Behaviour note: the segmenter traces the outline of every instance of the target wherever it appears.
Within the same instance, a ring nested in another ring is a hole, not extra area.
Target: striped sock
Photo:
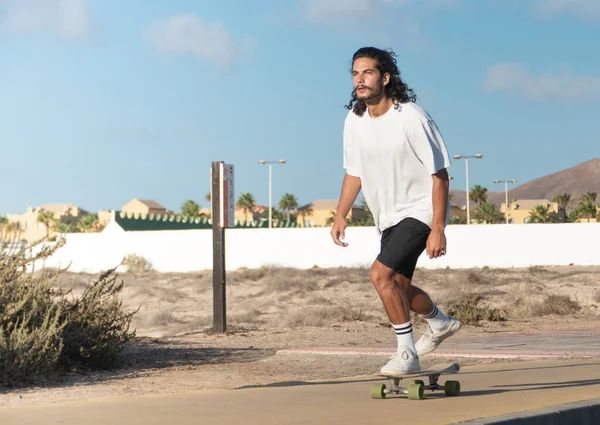
[[[445,315],[442,311],[438,309],[438,307],[434,305],[432,312],[426,315],[421,315],[422,318],[426,320],[431,328],[434,332],[438,332],[443,330],[448,326],[449,317]]]
[[[397,337],[398,349],[401,347],[406,346],[410,347],[416,354],[416,350],[414,341],[412,325],[411,321],[404,324],[392,325],[395,331]]]

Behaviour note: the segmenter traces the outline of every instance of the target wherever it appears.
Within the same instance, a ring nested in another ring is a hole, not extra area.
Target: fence
[[[432,260],[423,253],[417,266],[424,268],[446,268],[513,267],[581,265],[600,265],[600,224],[592,223],[569,224],[453,225],[447,227],[448,251],[447,256]],[[347,248],[339,247],[332,242],[328,228],[285,228],[227,229],[225,237],[226,270],[234,270],[242,267],[257,268],[264,266],[274,266],[300,268],[369,266],[379,251],[379,236],[374,227],[349,227],[346,231]],[[64,267],[70,263],[70,271],[95,273],[119,265],[126,254],[136,254],[146,258],[154,270],[161,272],[185,272],[212,269],[212,231],[208,229],[128,232],[108,227],[104,232],[96,234],[68,234],[66,245],[44,262],[46,267]]]

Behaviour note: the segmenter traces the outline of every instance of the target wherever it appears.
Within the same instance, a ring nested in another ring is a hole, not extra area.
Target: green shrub
[[[67,371],[106,368],[116,365],[123,345],[134,336],[136,332],[129,332],[129,325],[134,313],[124,313],[117,295],[124,283],[118,284],[114,269],[105,272],[79,297],[67,297],[71,292],[57,288],[57,280],[64,270],[36,272],[33,267],[36,262],[48,258],[65,243],[62,239],[52,246],[42,246],[40,250],[35,249],[41,242],[29,248],[22,247],[3,251],[4,243],[0,240],[0,385],[13,385],[25,383],[33,383],[57,379]]]

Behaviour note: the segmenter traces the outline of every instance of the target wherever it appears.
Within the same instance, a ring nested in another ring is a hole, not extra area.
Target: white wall
[[[424,268],[525,267],[535,265],[600,265],[600,224],[592,223],[570,224],[452,225],[447,227],[448,255],[432,261],[423,254],[417,265]],[[379,236],[374,227],[349,227],[346,232],[347,248],[339,247],[332,242],[328,228],[227,229],[225,233],[226,270],[234,270],[240,267],[257,268],[264,265],[274,265],[301,268],[370,265],[379,251]],[[71,263],[70,271],[95,273],[118,265],[126,254],[133,253],[146,257],[157,272],[183,272],[212,269],[212,230],[193,230],[134,232],[123,232],[118,228],[108,227],[105,232],[97,234],[68,234],[66,245],[58,250],[54,256],[45,262],[46,267],[64,267]]]

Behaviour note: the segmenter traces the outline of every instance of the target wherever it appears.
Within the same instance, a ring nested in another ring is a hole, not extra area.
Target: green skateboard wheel
[[[459,381],[447,381],[444,386],[444,390],[446,395],[449,396],[457,396],[459,395],[461,390],[460,383]]]
[[[418,384],[425,385],[424,381],[422,380],[412,380],[408,382],[409,386],[411,384]]]
[[[370,394],[372,399],[385,399],[386,395],[385,391],[383,391],[387,388],[385,384],[372,384],[370,388]]]
[[[414,383],[410,383],[408,386],[408,398],[411,400],[420,400],[424,398],[424,386],[421,384]]]

